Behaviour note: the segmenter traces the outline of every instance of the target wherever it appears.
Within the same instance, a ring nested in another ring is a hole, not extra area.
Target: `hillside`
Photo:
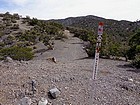
[[[138,30],[140,29],[140,21],[132,22],[123,20],[119,21],[111,19],[107,19],[95,16],[90,15],[88,16],[74,17],[70,17],[65,19],[53,20],[39,20],[36,18],[32,18],[32,19],[28,16],[24,17],[20,16],[17,14],[11,14],[8,12],[4,13],[6,14],[0,14],[0,25],[1,23],[0,30],[0,59],[3,60],[7,58],[5,57],[10,57],[15,60],[30,60],[34,58],[39,53],[43,53],[47,51],[55,49],[54,48],[54,41],[57,40],[63,40],[69,37],[64,33],[66,29],[67,30],[74,34],[74,37],[77,37],[88,43],[87,45],[83,47],[89,57],[93,57],[95,54],[95,48],[97,36],[98,23],[103,21],[104,25],[104,31],[102,37],[102,44],[100,53],[100,57],[107,58],[121,59],[119,58],[124,56],[127,62],[128,59],[133,61],[138,63],[133,65],[138,65],[137,67],[139,67],[139,56],[140,47],[139,42],[135,40],[138,38],[139,34]],[[135,43],[136,44],[131,44],[131,43]]]
[[[94,55],[97,34],[98,24],[100,22],[104,22],[104,32],[102,45],[101,56],[106,56],[108,59],[111,56],[126,57],[126,53],[125,53],[129,48],[129,41],[134,34],[139,28],[140,27],[140,23],[139,21],[135,22],[125,21],[120,21],[93,16],[92,15],[79,17],[70,17],[65,19],[53,20],[49,20],[47,21],[43,20],[39,20],[35,18],[31,19],[28,15],[24,18],[23,18],[17,14],[13,14],[13,15],[8,12],[4,14],[0,14],[0,25],[1,23],[0,32],[0,46],[1,50],[0,55],[0,59],[6,59],[3,57],[8,56],[9,56],[13,58],[13,59],[24,60],[22,59],[27,60],[32,59],[34,55],[33,53],[36,53],[53,49],[54,40],[63,40],[63,38],[67,38],[64,33],[64,30],[67,29],[77,37],[78,37],[85,41],[90,41],[90,47],[86,48],[85,49],[90,57]],[[21,48],[20,51],[22,52],[24,50],[25,54],[24,57],[20,58],[21,54],[21,53],[20,53],[15,55],[11,54],[10,53],[13,53],[18,49],[17,47],[25,47],[24,49]],[[38,45],[42,45],[43,49],[40,49]],[[11,52],[7,54],[7,50]],[[44,48],[43,46],[42,44],[44,44]]]
[[[83,41],[75,37],[67,31],[64,32],[68,35],[68,39],[60,40],[54,40],[54,50],[51,50],[40,53],[32,60],[28,61],[14,61],[8,62],[0,61],[0,102],[1,105],[22,105],[24,104],[19,104],[25,95],[30,99],[32,104],[26,104],[29,105],[38,105],[39,101],[43,98],[48,99],[48,105],[107,105],[139,105],[140,101],[140,93],[139,91],[140,87],[139,70],[131,67],[128,62],[105,59],[100,59],[99,66],[98,74],[96,80],[92,80],[93,67],[94,59],[88,58],[86,53],[83,49]],[[48,91],[54,87],[58,88],[61,92],[56,99],[49,98]],[[33,94],[32,85],[32,81],[35,81],[35,88],[36,90]],[[48,57],[56,57],[56,63],[52,62]]]
[[[24,17],[20,16],[17,14],[11,14],[8,12],[4,13],[6,14],[0,14],[0,58],[2,61],[6,57],[8,56],[15,60],[29,60],[33,58],[35,53],[41,52],[40,51],[40,48],[37,46],[39,42],[40,43],[43,45],[44,45],[44,49],[41,50],[52,50],[53,48],[53,40],[61,40],[64,38],[66,38],[63,32],[64,32],[63,26],[60,24],[52,22],[48,22],[34,18],[31,19],[29,16]]]
[[[132,22],[124,20],[119,21],[111,19],[107,19],[100,17],[90,15],[88,16],[74,17],[70,17],[65,19],[51,20],[62,24],[72,33],[77,37],[85,41],[91,42],[90,43],[88,47],[85,47],[85,49],[88,54],[88,55],[93,57],[94,55],[95,48],[97,35],[98,24],[99,22],[103,22],[104,24],[104,31],[102,37],[102,43],[100,57],[110,58],[115,55],[115,59],[119,59],[119,57],[125,57],[125,58],[127,62],[128,58],[133,58],[130,56],[132,51],[129,51],[130,47],[132,47],[129,42],[130,42],[130,39],[137,33],[140,28],[140,21]],[[138,50],[136,50],[134,55],[135,57]],[[130,54],[127,53],[129,52]],[[133,49],[135,49],[134,47]],[[137,61],[139,61],[138,59]]]
[[[87,29],[93,30],[96,34],[97,33],[98,23],[100,22],[104,22],[104,33],[105,33],[112,37],[112,40],[121,42],[122,41],[127,41],[134,33],[139,27],[140,29],[140,21],[135,22],[125,21],[126,20],[119,21],[111,19],[106,19],[104,18],[91,15],[87,16],[75,17],[71,17],[64,19],[54,20],[58,22],[59,22],[65,26],[68,27],[73,27]]]
[[[85,29],[76,31],[78,33],[71,33],[64,27],[60,24],[50,21],[39,20],[35,18],[31,19],[28,15],[25,19],[17,14],[12,14],[8,13],[0,14],[0,75],[0,105],[25,105],[21,102],[25,102],[25,98],[29,99],[26,105],[40,105],[41,98],[49,100],[47,105],[139,105],[140,101],[140,77],[139,79],[140,70],[135,68],[130,65],[130,62],[121,61],[106,59],[100,59],[98,73],[96,80],[92,80],[94,58],[89,58],[84,47],[88,44],[88,40],[90,40],[90,44],[93,45],[92,48],[95,48],[96,38],[92,32]],[[55,87],[59,89],[60,93],[56,99],[52,99],[48,93],[50,89]],[[97,22],[105,19],[104,18],[94,17],[95,20],[98,20],[94,25],[95,28],[97,28]],[[103,37],[103,45],[110,41]],[[116,51],[116,47],[113,46],[113,55]],[[94,54],[95,49],[92,49],[90,54]],[[81,20],[83,23],[82,27],[85,27],[84,23],[86,21]],[[124,21],[125,24],[129,24],[131,22]],[[100,53],[109,51],[105,49]],[[133,37],[132,43],[137,38]],[[118,22],[119,21],[111,20],[114,22]],[[77,19],[74,24],[76,25]],[[139,33],[136,35],[139,36]],[[87,19],[87,21],[91,19]]]

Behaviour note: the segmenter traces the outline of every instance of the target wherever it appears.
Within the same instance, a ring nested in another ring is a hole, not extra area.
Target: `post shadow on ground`
[[[77,59],[74,60],[79,60],[90,59],[94,59],[95,57],[96,56],[91,56],[89,57],[85,57]],[[109,58],[104,57],[100,57],[100,59],[109,59]],[[112,59],[110,59],[110,60],[111,60]]]
[[[117,65],[117,67],[122,68],[130,68],[127,70],[125,70],[129,72],[140,73],[140,69],[135,68],[132,64],[125,64],[123,65]]]
[[[85,57],[76,59],[74,60],[79,60],[90,59],[94,59],[94,57]]]
[[[117,67],[122,68],[134,68],[134,66],[130,64],[125,64],[123,65],[117,65]]]
[[[76,43],[69,43],[72,44],[83,44],[83,42],[78,42]]]
[[[140,69],[131,69],[129,70],[126,71],[137,73],[140,73]]]

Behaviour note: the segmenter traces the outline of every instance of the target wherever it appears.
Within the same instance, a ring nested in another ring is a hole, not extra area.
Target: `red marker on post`
[[[98,67],[99,59],[99,55],[101,44],[103,31],[103,22],[100,22],[98,28],[98,34],[96,46],[95,56],[94,65],[93,74],[92,79],[96,79]]]
[[[103,33],[103,24],[104,23],[100,22],[98,28],[98,36],[102,35]]]

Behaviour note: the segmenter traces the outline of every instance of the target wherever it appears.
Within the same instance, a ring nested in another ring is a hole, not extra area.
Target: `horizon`
[[[59,2],[56,0],[14,0],[9,1],[5,0],[0,0],[0,12],[3,13],[7,12],[7,11],[13,14],[13,13],[17,13],[20,15],[24,16],[28,16],[43,20],[56,19],[64,19],[70,17],[75,17],[86,16],[91,15],[105,18],[106,19],[111,19],[120,21],[121,20],[131,21],[131,22],[135,21],[140,20],[140,16],[139,13],[140,9],[139,7],[140,1],[138,0],[116,0],[118,1],[112,0],[105,0],[101,1],[89,0],[77,0],[73,1],[61,0]]]
[[[74,18],[81,17],[94,16],[100,18],[106,19],[109,20],[122,21],[126,21],[133,22],[140,21],[140,20],[137,19],[136,21],[124,20],[120,20],[109,18],[102,17],[94,15],[90,15],[80,16],[73,16],[61,18],[54,18],[50,19],[52,18],[48,19],[42,19],[35,17],[34,17],[27,15],[22,15],[18,13],[11,13],[8,11],[6,11],[10,13],[8,14],[14,15],[12,14],[17,14],[23,18],[27,18],[25,17],[28,16],[32,19],[35,18],[39,20],[60,20],[58,19],[62,20],[61,19]],[[3,12],[0,13],[1,14],[5,14],[6,12],[1,13]]]

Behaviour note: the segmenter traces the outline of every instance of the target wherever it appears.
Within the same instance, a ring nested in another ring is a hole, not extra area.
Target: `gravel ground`
[[[77,38],[73,38],[69,33],[69,39],[62,41],[55,41],[55,46],[54,50],[46,52],[42,54],[38,54],[38,55],[34,60],[18,62],[19,61],[7,62],[0,62],[0,105],[17,105],[16,103],[24,96],[29,96],[32,100],[32,105],[37,105],[37,104],[41,97],[47,98],[50,105],[140,105],[140,70],[135,69],[128,66],[129,62],[111,60],[105,59],[100,59],[99,64],[99,68],[97,78],[96,80],[92,80],[92,71],[94,60],[87,58],[86,54],[82,48],[82,41]],[[56,99],[51,99],[48,95],[48,91],[54,87],[57,87],[61,92],[60,96]],[[35,94],[32,93],[31,84],[32,79],[36,81],[36,90]],[[49,57],[56,57],[58,63],[54,63],[46,59]]]

